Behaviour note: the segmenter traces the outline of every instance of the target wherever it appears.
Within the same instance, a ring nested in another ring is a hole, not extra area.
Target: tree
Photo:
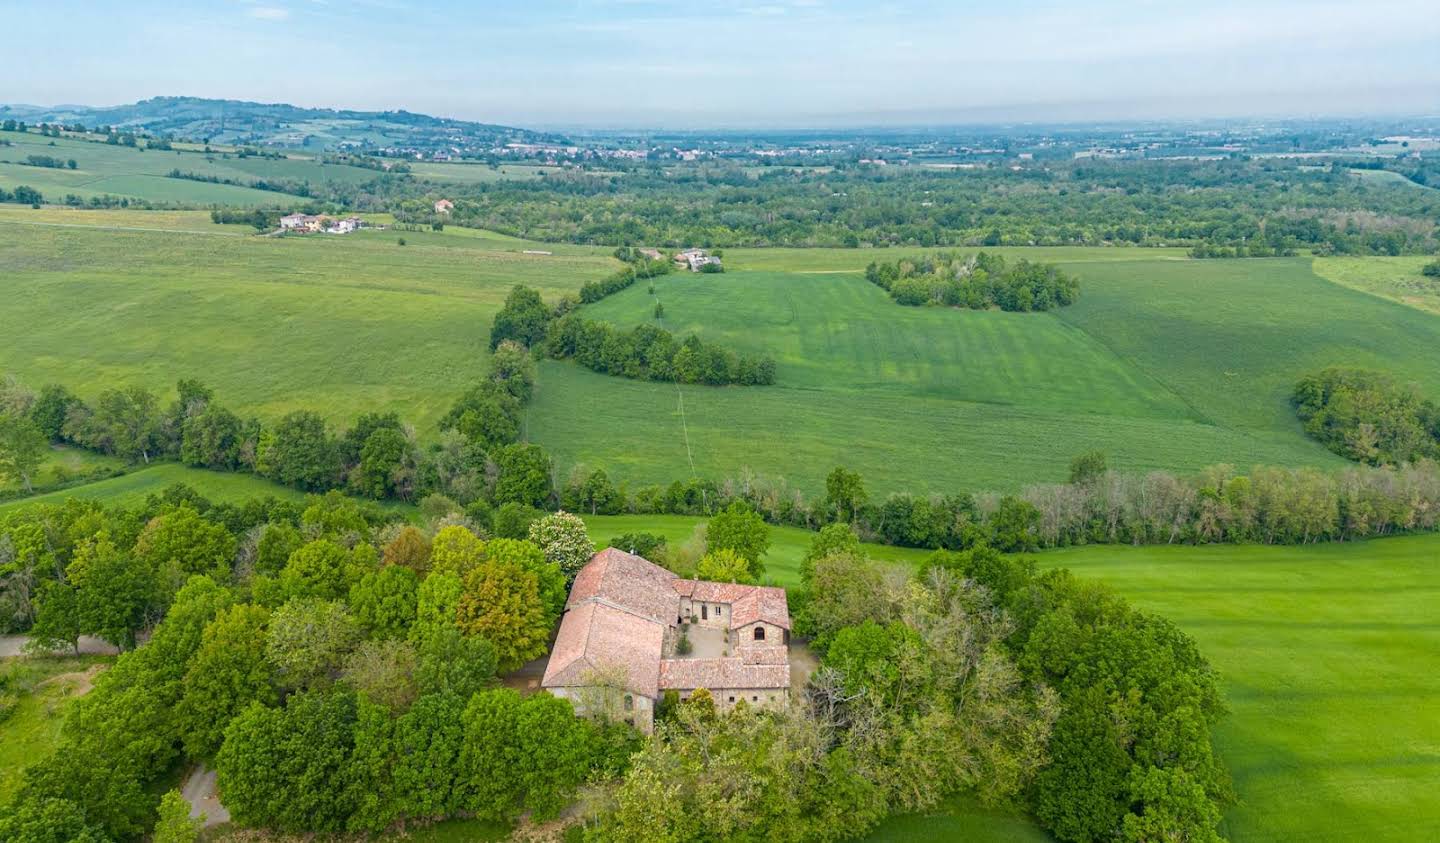
[[[21,484],[27,494],[33,491],[32,479],[41,464],[48,449],[45,433],[28,417],[15,415],[0,415],[0,476]]]
[[[386,566],[403,566],[422,576],[430,570],[431,558],[431,543],[420,530],[408,524],[400,530],[391,541],[386,544],[382,551],[382,560]]]
[[[92,422],[93,440],[101,449],[131,461],[142,459],[146,464],[161,445],[161,419],[156,396],[144,388],[133,387],[122,390],[109,390],[102,393],[97,401]]]
[[[454,430],[463,435],[468,442],[487,451],[512,443],[519,437],[521,410],[520,401],[502,385],[487,379],[471,387],[459,397],[439,423],[441,431]]]
[[[0,806],[0,839],[14,843],[110,843],[110,838],[105,831],[89,821],[83,806],[69,799],[40,797],[36,798],[23,798],[10,805]]]
[[[1104,451],[1092,450],[1076,456],[1070,463],[1068,482],[1073,485],[1090,485],[1097,481],[1107,470],[1107,459]]]
[[[223,742],[225,729],[229,722],[253,701],[272,706],[277,698],[273,682],[273,668],[266,656],[269,610],[259,606],[240,604],[221,611],[204,629],[201,645],[184,676],[182,693],[175,715],[187,755],[196,758],[212,758]]]
[[[136,541],[134,553],[164,580],[172,593],[192,574],[209,574],[218,579],[227,579],[236,553],[237,543],[233,535],[222,526],[208,521],[189,505],[183,505],[148,522]]]
[[[519,343],[509,340],[501,342],[492,354],[490,365],[490,379],[500,386],[522,404],[528,402],[532,396],[536,378],[534,361],[527,350]]]
[[[548,560],[537,546],[530,541],[504,538],[497,538],[485,544],[484,557],[487,561],[517,567],[536,576],[539,599],[554,621],[562,613],[568,594],[569,584],[558,565]]]
[[[46,437],[53,442],[62,440],[62,431],[71,408],[82,403],[64,385],[50,384],[42,388],[38,397],[32,405],[29,412],[30,418]]]
[[[751,564],[751,575],[758,580],[763,574],[763,566],[760,561],[770,546],[770,529],[761,516],[743,501],[735,501],[709,521],[706,531],[707,548],[712,551],[724,549],[732,550]]]
[[[424,641],[447,630],[458,629],[457,620],[458,607],[463,591],[462,576],[456,572],[434,571],[421,582],[417,591],[417,606],[416,619],[410,630],[409,638],[413,641]]]
[[[708,581],[738,583],[753,583],[754,579],[751,573],[751,563],[730,548],[721,548],[708,552],[698,563],[695,573],[696,578]]]
[[[365,440],[360,452],[359,462],[351,474],[351,487],[357,493],[379,499],[409,491],[411,484],[403,481],[402,470],[413,462],[413,445],[403,432],[389,428],[382,428],[370,434]]]
[[[457,623],[463,633],[482,636],[495,646],[499,671],[508,672],[546,653],[553,618],[542,600],[536,575],[512,563],[487,561],[469,572],[464,579],[464,588],[457,606]]]
[[[494,458],[499,472],[494,493],[494,500],[497,504],[516,503],[542,508],[548,504],[553,494],[551,459],[539,446],[525,443],[514,443],[500,449]]]
[[[575,717],[570,702],[543,693],[523,698],[511,689],[493,689],[474,694],[464,712],[464,743],[459,760],[459,779],[465,783],[462,799],[463,808],[486,820],[510,820],[527,810],[540,820],[555,816],[563,807],[590,767],[592,748],[589,723]]]
[[[865,503],[868,498],[861,476],[856,472],[850,471],[842,467],[836,467],[826,477],[826,495],[825,506],[834,513],[838,521],[852,522],[857,518],[859,510]]]
[[[234,470],[242,466],[247,435],[246,426],[238,416],[221,406],[214,404],[205,404],[198,412],[184,417],[181,426],[181,459],[186,465],[204,467],[220,470]]]
[[[540,548],[546,560],[559,566],[566,579],[567,586],[574,581],[576,575],[595,553],[594,544],[590,539],[583,520],[562,510],[533,522],[528,529],[528,540]]]
[[[289,560],[290,556],[304,544],[304,539],[299,530],[287,522],[267,522],[257,544],[254,565],[255,573],[270,576],[279,574]]]
[[[485,553],[485,543],[471,531],[462,526],[452,525],[437,531],[431,546],[430,563],[432,573],[451,573],[462,577],[482,561]]]
[[[801,561],[800,570],[802,581],[808,583],[813,575],[814,565],[818,560],[836,555],[854,555],[859,553],[859,539],[853,528],[848,523],[837,523],[823,527],[815,536]]]
[[[379,570],[368,573],[350,589],[349,604],[356,621],[373,636],[379,638],[403,638],[416,618],[418,578],[414,571],[406,567],[387,565]]]
[[[156,583],[149,567],[133,555],[119,550],[103,531],[95,538],[77,546],[74,558],[66,569],[66,576],[77,592],[76,609],[82,631],[101,638],[122,649],[134,648],[136,634],[145,624],[146,612],[156,594]]]
[[[261,474],[283,484],[306,490],[321,491],[333,488],[338,480],[340,464],[337,446],[324,421],[318,414],[307,411],[296,411],[287,415],[262,439],[257,464]]]
[[[418,641],[417,663],[414,678],[422,694],[449,694],[460,700],[468,700],[472,694],[493,684],[497,666],[495,647],[482,637],[464,635],[452,624],[431,629]]]
[[[414,677],[417,660],[415,648],[405,640],[373,640],[364,642],[346,658],[343,671],[343,679],[364,698],[387,709],[392,714],[402,713],[415,701],[419,692]]]
[[[273,612],[267,633],[265,651],[267,660],[275,667],[277,679],[284,687],[297,688],[327,684],[348,654],[360,640],[361,632],[340,603],[308,599],[290,601]]]
[[[346,597],[352,587],[374,565],[368,565],[369,557],[373,557],[373,549],[366,545],[357,546],[354,550],[349,550],[328,539],[319,539],[304,545],[291,554],[279,577],[282,596],[287,598],[296,597],[334,600]]]
[[[159,803],[158,818],[151,836],[151,843],[197,843],[205,823],[206,817],[203,813],[198,817],[190,818],[190,806],[177,788],[164,793]]]
[[[80,615],[78,594],[72,585],[63,582],[49,581],[42,583],[35,599],[35,622],[29,631],[32,648],[43,651],[67,647],[78,655],[78,641],[83,632],[83,623]]]
[[[220,797],[236,822],[249,826],[262,826],[290,832],[339,832],[354,811],[354,792],[345,786],[353,748],[358,706],[354,694],[313,692],[290,695],[283,709],[267,708],[255,702],[229,724],[224,744],[216,759]]]
[[[509,294],[503,307],[496,315],[492,326],[489,343],[491,351],[495,351],[503,341],[512,340],[526,347],[535,347],[544,339],[551,315],[550,310],[544,304],[538,292],[522,285],[516,285]]]

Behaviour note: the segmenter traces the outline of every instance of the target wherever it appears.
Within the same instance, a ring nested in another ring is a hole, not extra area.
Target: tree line
[[[633,285],[636,280],[652,278],[674,272],[674,263],[663,258],[652,259],[629,247],[622,247],[616,249],[614,256],[627,264],[624,268],[603,279],[587,282],[582,286],[579,295],[579,301],[583,304],[593,303]]]
[[[1307,434],[1321,442],[1332,451],[1349,459],[1373,465],[1393,465],[1440,458],[1440,407],[1380,372],[1340,368],[1328,368],[1299,380],[1292,393],[1292,402]]]
[[[1009,266],[1002,256],[981,251],[973,256],[943,251],[933,255],[888,262],[870,262],[865,273],[867,280],[886,290],[894,301],[905,306],[938,305],[971,309],[998,309],[1019,312],[1044,311],[1071,304],[1078,295],[1078,282],[1051,265],[1021,260]]]
[[[644,324],[625,331],[608,323],[584,318],[571,299],[563,299],[554,307],[545,305],[536,291],[519,284],[508,295],[505,304],[495,317],[489,337],[492,349],[508,340],[556,359],[571,359],[595,371],[633,379],[713,385],[769,385],[775,383],[775,362],[769,356],[740,354],[692,335],[679,339],[666,329]]]

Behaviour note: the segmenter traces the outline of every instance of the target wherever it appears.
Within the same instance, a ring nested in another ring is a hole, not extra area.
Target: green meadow
[[[305,202],[301,197],[242,186],[258,179],[281,178],[292,180],[365,180],[362,175],[374,176],[374,172],[354,167],[323,166],[316,162],[253,158],[241,159],[229,154],[182,150],[146,150],[71,137],[47,138],[34,133],[0,132],[0,139],[11,143],[0,147],[0,187],[12,189],[20,184],[35,187],[51,203],[71,194],[85,198],[108,195],[159,202],[195,205],[269,206]],[[32,166],[22,163],[31,155],[43,155],[63,160],[74,159],[78,165],[75,170]],[[236,180],[242,185],[220,184],[170,178],[165,175],[177,169],[183,172]]]
[[[839,463],[860,470],[876,495],[893,491],[1012,490],[1034,482],[1061,480],[1072,455],[1100,447],[1118,469],[1190,471],[1213,463],[1339,466],[1341,461],[1303,435],[1288,406],[1289,387],[1303,374],[1331,364],[1376,367],[1440,396],[1440,324],[1433,315],[1320,276],[1338,266],[1306,258],[1229,261],[1190,261],[1174,250],[1056,248],[1002,252],[1058,262],[1081,279],[1081,300],[1060,312],[1026,314],[900,307],[860,276],[864,263],[902,250],[732,250],[724,275],[672,274],[635,285],[586,309],[621,326],[652,321],[656,301],[664,305],[663,326],[777,358],[776,387],[722,388],[639,382],[598,375],[568,362],[542,361],[537,396],[527,410],[525,434],[555,455],[562,480],[574,466],[600,467],[633,486],[691,476],[724,477],[748,471],[814,494],[829,469]],[[367,410],[396,410],[427,440],[454,396],[484,371],[489,324],[511,286],[524,282],[552,301],[617,266],[603,247],[549,245],[467,228],[428,232],[368,231],[346,236],[265,238],[210,223],[203,212],[107,212],[0,208],[0,263],[5,266],[0,367],[34,386],[60,380],[87,397],[113,385],[139,383],[166,394],[179,377],[203,377],[230,406],[272,420],[296,408],[316,408],[338,427]]]
[[[167,487],[180,483],[190,486],[202,495],[215,502],[242,502],[249,499],[271,496],[283,499],[300,500],[305,495],[298,491],[249,474],[217,472],[187,467],[176,463],[156,463],[121,475],[78,486],[0,503],[0,515],[35,504],[60,504],[71,498],[97,501],[113,506],[135,506],[143,503],[149,495],[162,493]]]

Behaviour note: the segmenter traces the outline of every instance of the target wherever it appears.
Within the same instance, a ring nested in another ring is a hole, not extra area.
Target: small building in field
[[[541,687],[572,702],[579,714],[611,714],[647,732],[653,727],[655,706],[668,690],[684,700],[700,688],[707,689],[721,710],[740,704],[763,707],[782,707],[790,704],[789,615],[784,589],[685,579],[638,556],[610,547],[594,555],[576,577]]]
[[[328,233],[339,234],[349,233],[357,230],[363,227],[363,222],[360,218],[352,216],[342,219],[333,220],[326,230]]]
[[[453,202],[447,199],[440,199],[434,203],[434,212],[438,214],[450,214],[453,210],[454,206]]]
[[[303,233],[324,231],[331,218],[323,215],[296,214],[288,215],[281,218],[280,225],[282,231],[290,231]]]
[[[721,258],[709,254],[705,249],[691,248],[676,254],[674,259],[676,263],[687,268],[693,272],[702,272],[707,265],[721,266]]]
[[[663,260],[663,254],[657,249],[649,248],[642,248],[638,251],[649,260]]]

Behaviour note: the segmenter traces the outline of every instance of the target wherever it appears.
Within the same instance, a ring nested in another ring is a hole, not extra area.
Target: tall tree
[[[29,417],[18,415],[0,415],[0,476],[21,484],[27,493],[33,491],[32,481],[45,456],[47,445],[45,434]]]

